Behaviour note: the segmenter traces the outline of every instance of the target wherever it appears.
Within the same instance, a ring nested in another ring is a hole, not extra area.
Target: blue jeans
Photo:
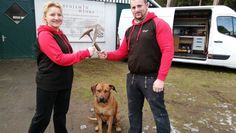
[[[144,75],[130,74],[131,73],[127,74],[127,92],[128,102],[129,120],[130,124],[129,133],[141,133],[142,131],[142,121],[143,113],[142,111],[144,102],[144,98],[146,98],[150,106],[152,113],[153,114],[156,126],[156,132],[159,133],[170,133],[170,123],[167,111],[164,102],[164,93],[163,91],[158,93],[154,92],[153,89],[153,84],[156,79],[156,78],[155,74],[151,75]]]

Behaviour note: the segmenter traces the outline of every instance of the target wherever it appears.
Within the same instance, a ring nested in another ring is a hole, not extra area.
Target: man
[[[124,39],[119,49],[115,51],[111,52],[99,52],[98,55],[100,59],[114,60],[119,60],[127,56],[128,56],[128,67],[130,71],[127,75],[127,92],[128,102],[129,120],[130,124],[129,133],[142,133],[142,110],[144,102],[144,98],[146,98],[149,104],[153,114],[156,125],[156,132],[161,133],[170,133],[170,123],[167,111],[164,102],[164,81],[167,75],[170,68],[174,53],[174,47],[172,34],[169,25],[164,21],[156,16],[154,13],[148,12],[148,8],[149,4],[146,0],[131,0],[131,10],[134,18],[132,22],[133,25],[127,29]]]

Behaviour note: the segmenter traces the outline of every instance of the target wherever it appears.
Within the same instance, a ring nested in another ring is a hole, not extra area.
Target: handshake
[[[90,56],[93,56],[95,52],[96,51],[99,58],[100,59],[106,59],[107,57],[107,53],[103,51],[97,51],[95,47],[93,46],[91,47],[89,47],[88,50],[90,54]]]

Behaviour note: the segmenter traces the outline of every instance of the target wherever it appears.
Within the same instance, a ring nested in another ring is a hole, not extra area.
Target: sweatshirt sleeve
[[[124,37],[124,38],[121,45],[116,51],[106,53],[108,54],[107,60],[109,60],[116,61],[121,59],[127,56],[128,54],[128,49],[126,41],[126,37]]]
[[[66,54],[61,51],[61,49],[54,38],[53,37],[51,33],[46,31],[43,31],[42,33],[41,31],[38,37],[39,44],[40,46],[40,50],[44,53],[55,63],[62,66],[69,66],[74,64],[78,62],[79,62],[87,57],[90,57],[89,51],[87,50],[83,50],[73,53],[66,53]]]
[[[173,38],[172,34],[171,29],[168,24],[164,21],[160,19],[154,19],[154,20],[156,24],[156,38],[158,42],[162,55],[161,60],[160,67],[159,69],[157,78],[163,81],[165,80],[169,70],[171,66],[172,60],[174,56],[174,47]]]

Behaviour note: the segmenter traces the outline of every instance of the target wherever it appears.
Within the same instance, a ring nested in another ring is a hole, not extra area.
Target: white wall
[[[116,6],[115,4],[107,3],[105,5],[105,43],[103,44],[101,44],[101,48],[107,51],[115,50],[116,44]]]
[[[111,3],[105,3],[104,9],[105,9],[104,13],[105,17],[105,23],[104,30],[105,28],[104,35],[104,41],[98,41],[98,43],[97,43],[102,50],[107,51],[111,51],[115,50],[116,44],[116,5]],[[71,43],[74,49],[77,50],[84,49],[92,45],[90,44],[92,43]]]
[[[100,24],[104,29],[104,36],[97,38],[98,45],[100,46],[102,50],[109,51],[115,50],[116,40],[116,4],[112,3],[107,3],[91,1],[81,0],[56,0],[66,7],[63,8],[64,20],[62,27],[61,25],[61,30],[66,34],[69,39],[74,50],[75,51],[85,49],[92,45],[92,43],[88,37],[86,36],[81,39],[79,39],[82,34],[87,28],[89,25]],[[35,8],[36,28],[38,28],[42,23],[43,9],[44,3],[49,0],[38,0],[36,1],[35,2]],[[90,13],[81,13],[79,8],[88,9]],[[71,6],[76,6],[76,8]],[[93,33],[90,34],[93,36]]]

